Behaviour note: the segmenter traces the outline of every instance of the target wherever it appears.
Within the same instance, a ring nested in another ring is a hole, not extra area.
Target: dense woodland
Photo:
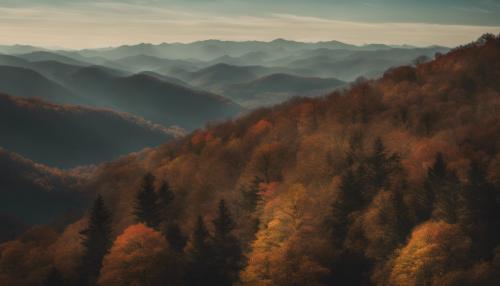
[[[390,69],[381,79],[372,81],[358,80],[351,88],[320,98],[298,98],[275,107],[257,110],[241,118],[199,130],[184,138],[83,172],[74,191],[83,192],[94,201],[85,215],[61,230],[46,226],[33,227],[17,239],[0,245],[0,285],[281,285],[497,285],[500,278],[500,37],[485,35],[475,42],[458,48],[427,63]]]

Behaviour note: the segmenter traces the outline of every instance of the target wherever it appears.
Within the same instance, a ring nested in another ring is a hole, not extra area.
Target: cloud
[[[453,46],[471,41],[486,32],[500,33],[500,26],[451,25],[423,23],[374,22],[352,21],[285,13],[236,14],[207,12],[173,6],[154,6],[142,4],[157,2],[149,0],[132,1],[95,1],[92,5],[75,0],[70,6],[46,6],[0,7],[0,33],[4,44],[20,43],[47,46],[62,46],[72,48],[82,48],[112,46],[142,42],[188,42],[212,38],[231,40],[269,40],[280,38],[305,41],[338,40],[356,44],[373,43],[428,45],[437,44]]]

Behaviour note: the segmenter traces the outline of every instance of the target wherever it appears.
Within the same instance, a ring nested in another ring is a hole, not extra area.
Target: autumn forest
[[[388,69],[377,79],[360,79],[323,97],[298,97],[270,107],[261,107],[236,118],[212,124],[159,146],[128,154],[112,161],[89,167],[61,169],[35,163],[4,149],[0,150],[2,188],[16,193],[2,195],[31,226],[22,227],[3,217],[0,250],[0,285],[190,285],[308,286],[333,285],[498,285],[500,271],[500,37],[487,33],[475,42],[436,54],[435,58]]]

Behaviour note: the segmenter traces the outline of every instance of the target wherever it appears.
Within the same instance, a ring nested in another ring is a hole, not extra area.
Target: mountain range
[[[193,274],[210,278],[221,273],[244,285],[467,285],[496,285],[500,266],[500,225],[498,220],[500,207],[500,112],[500,37],[487,35],[475,42],[456,48],[443,55],[387,70],[378,79],[357,81],[346,85],[333,79],[320,80],[279,74],[232,85],[235,90],[276,93],[342,86],[325,96],[299,97],[271,107],[260,108],[234,119],[214,124],[157,147],[134,153],[95,167],[67,170],[46,167],[8,151],[0,150],[0,165],[9,172],[0,172],[1,193],[9,199],[1,200],[2,208],[28,222],[45,222],[64,213],[70,205],[80,210],[79,215],[62,230],[49,226],[32,229],[17,239],[0,245],[0,284],[15,281],[27,285],[38,285],[56,269],[64,282],[75,284],[82,270],[78,267],[86,256],[79,239],[89,222],[109,227],[109,252],[104,253],[97,280],[112,285],[141,284],[147,272],[149,281],[189,286]],[[103,73],[114,89],[119,81],[142,82],[136,86],[164,86],[166,82],[143,75],[117,77]],[[239,263],[213,264],[214,257],[232,257]],[[87,73],[88,68],[71,75],[93,79],[98,72]],[[113,219],[100,223],[95,214],[109,214]],[[91,211],[81,215],[82,205],[73,203],[78,196],[85,198],[78,201]],[[275,82],[298,84],[287,88],[270,85]],[[37,215],[51,210],[50,218]],[[287,43],[277,42],[272,44],[279,48]],[[88,198],[96,198],[93,208]],[[4,96],[9,103],[18,100]],[[216,45],[206,51],[220,50]],[[144,218],[141,211],[153,216]]]
[[[56,167],[68,168],[99,163],[115,159],[121,155],[140,150],[147,147],[159,145],[183,133],[178,130],[165,128],[159,125],[155,125],[140,118],[124,113],[120,113],[109,110],[70,105],[62,105],[48,102],[38,99],[16,97],[0,94],[0,132],[2,136],[0,140],[0,146],[20,154],[37,162]]]

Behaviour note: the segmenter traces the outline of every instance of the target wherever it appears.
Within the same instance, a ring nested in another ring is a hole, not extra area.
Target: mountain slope
[[[158,78],[145,74],[139,74],[123,77],[117,77],[101,71],[86,68],[78,71],[71,75],[69,84],[73,89],[78,91],[97,106],[101,106],[137,115],[153,122],[167,126],[176,125],[190,130],[202,127],[206,122],[221,120],[235,116],[242,110],[239,106],[220,96],[206,92],[193,90],[188,88],[164,81]]]
[[[16,54],[17,57],[24,59],[31,62],[44,61],[55,61],[70,65],[83,66],[87,66],[91,64],[85,62],[74,59],[73,58],[62,55],[56,53],[44,51],[35,51],[37,52],[33,52],[24,54]]]
[[[157,178],[153,186],[158,189],[166,180],[175,197],[168,207],[171,218],[188,237],[201,229],[199,216],[208,226],[206,231],[214,234],[212,221],[220,232],[220,212],[226,215],[225,225],[235,226],[234,230],[225,234],[242,246],[247,263],[235,270],[233,264],[224,269],[237,276],[243,285],[421,285],[498,285],[500,233],[500,119],[500,38],[488,36],[473,44],[455,50],[428,63],[391,69],[380,80],[358,82],[347,90],[333,93],[326,97],[297,99],[274,107],[257,110],[241,118],[198,131],[175,142],[101,166],[81,184],[84,189],[102,195],[113,216],[114,249],[130,245],[135,251],[137,238],[160,242],[149,245],[142,244],[138,255],[153,253],[134,260],[120,252],[107,254],[101,275],[116,284],[127,284],[142,278],[144,272],[129,276],[119,275],[133,269],[144,269],[152,259],[158,257],[158,244],[166,245],[164,255],[192,257],[192,245],[174,252],[159,232],[137,224],[137,219],[131,215],[136,207],[136,199],[145,175],[149,172]],[[23,238],[0,246],[1,265],[26,267],[24,278],[40,279],[40,273],[53,264],[72,282],[78,269],[67,265],[79,265],[81,252],[73,238],[79,237],[80,223],[70,227],[51,244],[30,243],[28,250],[13,251],[27,244]],[[19,278],[18,273],[0,270],[4,281]],[[39,253],[50,246],[51,252],[41,257],[11,254]],[[225,244],[215,244],[215,254],[228,249]],[[179,277],[164,277],[160,280],[164,283]],[[210,253],[205,259],[216,261]],[[185,269],[179,268],[178,272],[191,273]]]
[[[0,165],[3,169],[0,173],[0,196],[3,198],[0,201],[0,208],[3,214],[9,214],[11,221],[18,219],[21,223],[29,224],[47,223],[70,211],[76,211],[80,214],[83,207],[86,203],[82,194],[77,192],[78,181],[77,176],[38,164],[0,147]],[[8,230],[2,228],[2,232]]]
[[[139,118],[106,110],[101,110],[69,105],[57,105],[34,99],[23,99],[0,94],[0,146],[8,149],[43,164],[65,168],[98,163],[111,160],[125,154],[161,144],[173,138],[175,134],[174,130],[169,130],[151,124]]]
[[[345,85],[345,82],[339,80],[334,78],[313,78],[302,77],[286,74],[273,74],[268,76],[262,77],[252,81],[238,84],[228,85],[222,89],[221,94],[246,107],[255,107],[275,104],[283,102],[294,96],[302,96],[323,95],[333,91],[335,89]]]
[[[67,88],[50,80],[39,73],[30,69],[8,66],[0,66],[0,91],[5,93],[14,94],[17,96],[26,97],[38,97],[50,101],[58,103],[81,103],[85,101]]]
[[[42,61],[29,63],[14,57],[6,57],[4,60],[27,67],[0,66],[0,91],[17,96],[26,97],[37,97],[56,103],[67,103],[98,107],[110,108],[116,111],[127,112],[164,126],[176,125],[190,130],[202,127],[209,122],[221,120],[235,116],[241,111],[241,107],[218,95],[189,88],[181,81],[152,73],[145,73],[133,75],[123,71],[101,66],[91,66],[81,67],[67,64],[56,61]]]

